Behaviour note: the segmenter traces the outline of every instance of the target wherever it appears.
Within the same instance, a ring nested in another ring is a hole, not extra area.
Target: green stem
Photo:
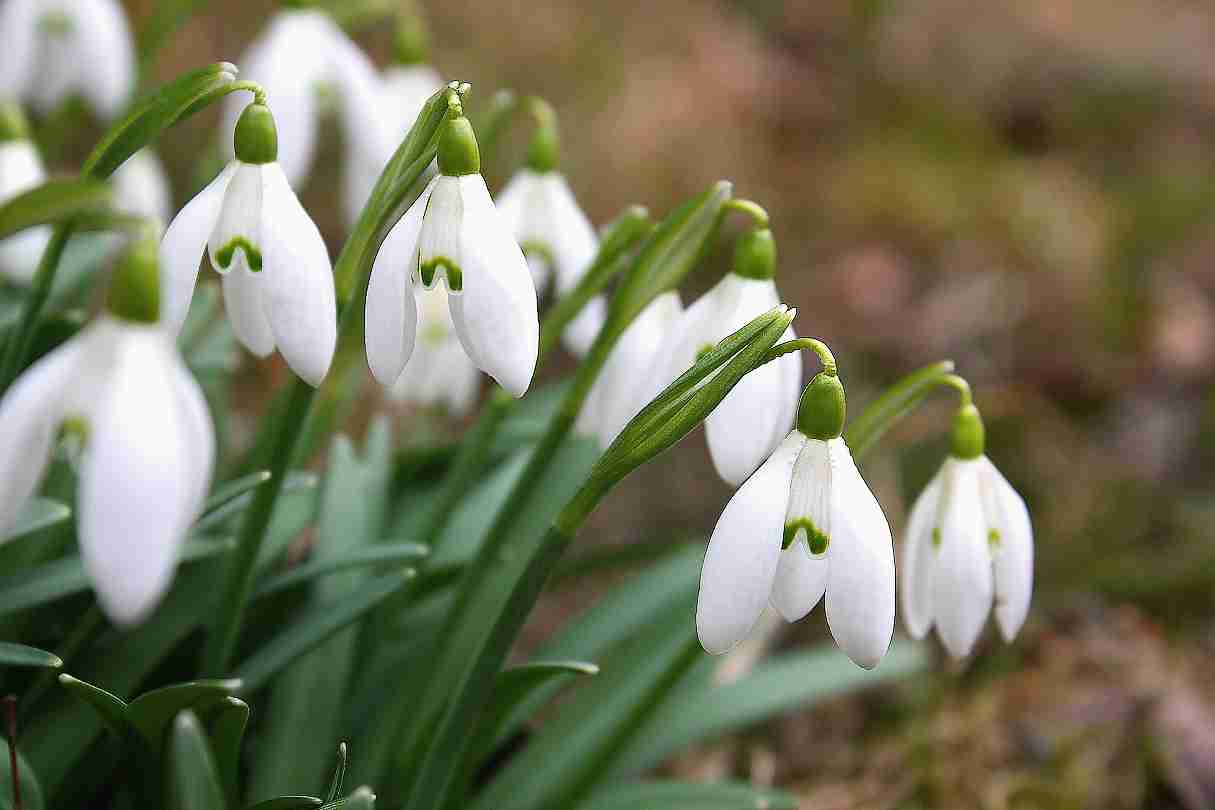
[[[768,362],[791,352],[807,349],[813,351],[818,357],[822,365],[822,371],[829,376],[837,376],[838,372],[837,364],[831,351],[825,343],[816,339],[803,337],[784,342],[775,346],[764,355],[764,362]]]
[[[0,369],[0,396],[5,392],[20,372],[33,344],[37,324],[41,311],[49,297],[57,269],[73,230],[72,224],[63,224],[56,227],[41,258],[29,291],[23,303],[20,318],[7,343]]]
[[[923,368],[908,375],[891,387],[877,399],[868,405],[844,432],[844,437],[855,458],[863,456],[889,429],[911,411],[939,385],[953,385],[948,379],[953,377],[954,363],[947,360]]]

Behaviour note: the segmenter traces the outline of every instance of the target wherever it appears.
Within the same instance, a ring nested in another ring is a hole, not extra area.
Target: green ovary
[[[810,552],[816,556],[825,553],[830,543],[830,538],[824,533],[808,518],[799,518],[785,524],[782,548],[787,549],[794,541],[799,531],[805,531]]]
[[[258,272],[262,270],[262,256],[257,247],[247,238],[240,236],[236,236],[229,240],[216,254],[216,258],[221,268],[225,269],[229,268],[237,250],[243,251],[251,271]]]

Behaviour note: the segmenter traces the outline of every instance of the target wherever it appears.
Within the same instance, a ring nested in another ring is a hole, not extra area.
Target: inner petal
[[[217,271],[223,273],[233,269],[233,264],[243,253],[244,261],[250,271],[259,272],[263,264],[261,248],[263,185],[261,166],[242,164],[235,173],[225,193],[217,222],[207,243],[211,262]]]
[[[830,543],[831,531],[831,497],[832,473],[827,443],[821,440],[809,439],[801,450],[795,463],[784,525],[783,547],[787,548],[795,542],[804,542],[812,555],[821,555],[825,553]]]

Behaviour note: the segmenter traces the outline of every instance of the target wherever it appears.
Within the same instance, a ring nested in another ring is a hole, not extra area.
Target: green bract
[[[846,401],[842,384],[835,373],[820,372],[814,376],[801,395],[796,421],[797,429],[811,439],[829,440],[840,436],[843,430],[846,413]]]
[[[259,103],[254,103],[247,106],[238,119],[234,134],[234,149],[237,160],[250,164],[264,164],[276,161],[278,148],[276,126],[272,113],[266,105]]]
[[[950,434],[950,451],[953,456],[960,459],[972,459],[984,454],[985,434],[984,424],[978,409],[973,404],[967,403],[960,408],[955,415]]]

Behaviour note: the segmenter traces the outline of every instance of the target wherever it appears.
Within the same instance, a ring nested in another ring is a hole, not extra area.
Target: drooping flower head
[[[704,561],[696,613],[697,633],[706,652],[723,653],[746,637],[768,604],[789,622],[806,616],[824,596],[828,624],[838,645],[857,665],[872,669],[886,653],[893,633],[895,571],[890,529],[877,502],[860,475],[841,435],[844,417],[844,395],[832,366],[813,379],[802,395],[796,426],[732,497],[713,531]]]
[[[123,212],[156,220],[163,224],[169,221],[172,214],[171,190],[163,166],[153,151],[145,147],[126,160],[111,176],[116,207]]]
[[[114,119],[121,113],[133,93],[135,81],[135,57],[132,33],[121,4],[116,0],[6,0],[0,7],[0,98],[20,99],[29,103],[41,114],[49,114],[74,95],[82,96],[95,113],[104,119]]]
[[[732,271],[687,309],[649,371],[649,393],[657,393],[693,363],[698,354],[781,301],[774,280],[777,253],[771,232],[765,227],[746,232],[737,242]],[[726,482],[738,486],[772,453],[792,427],[801,385],[802,366],[800,354],[791,352],[745,376],[706,420],[706,436],[715,469]],[[795,338],[791,328],[782,340]]]
[[[386,237],[375,260],[368,287],[366,309],[366,341],[368,361],[374,376],[385,385],[394,385],[414,350],[418,319],[415,286],[429,289],[442,282],[450,293],[448,303],[454,329],[469,359],[514,396],[523,396],[530,384],[537,362],[539,327],[535,289],[521,251],[494,206],[481,173],[475,135],[454,95],[438,148],[438,174]]]
[[[29,135],[27,123],[19,107],[12,103],[0,103],[0,204],[40,184],[47,178],[41,158]],[[51,226],[36,226],[19,232],[0,241],[0,273],[11,281],[24,285],[31,281],[50,237]]]
[[[178,213],[167,229],[160,250],[162,322],[176,334],[184,324],[204,250],[212,266],[221,274],[225,304],[235,335],[255,356],[266,357],[277,348],[295,374],[316,387],[328,371],[336,345],[336,298],[334,278],[328,252],[319,230],[300,204],[276,159],[278,142],[274,117],[264,104],[256,102],[247,106],[234,131],[236,158]]]
[[[906,533],[901,581],[903,618],[912,637],[923,638],[933,626],[949,654],[955,658],[967,657],[981,633],[994,604],[996,622],[1005,641],[1012,641],[1027,617],[1032,589],[1033,563],[1033,529],[1025,502],[984,454],[984,425],[966,390],[963,405],[954,420],[950,456],[913,505]]]
[[[200,511],[210,483],[214,452],[213,427],[203,395],[178,354],[173,336],[158,323],[156,240],[147,238],[132,246],[115,271],[106,313],[23,372],[0,401],[0,527],[11,523],[38,487],[60,429],[75,432],[83,439],[83,454],[79,463],[76,525],[85,566],[105,613],[118,624],[136,624],[154,608],[169,586],[182,543]]]
[[[417,289],[419,318],[416,345],[403,371],[389,393],[394,400],[429,407],[443,405],[455,416],[465,416],[475,404],[481,375],[465,353],[455,332],[449,309],[449,294],[442,285],[429,290]]]

